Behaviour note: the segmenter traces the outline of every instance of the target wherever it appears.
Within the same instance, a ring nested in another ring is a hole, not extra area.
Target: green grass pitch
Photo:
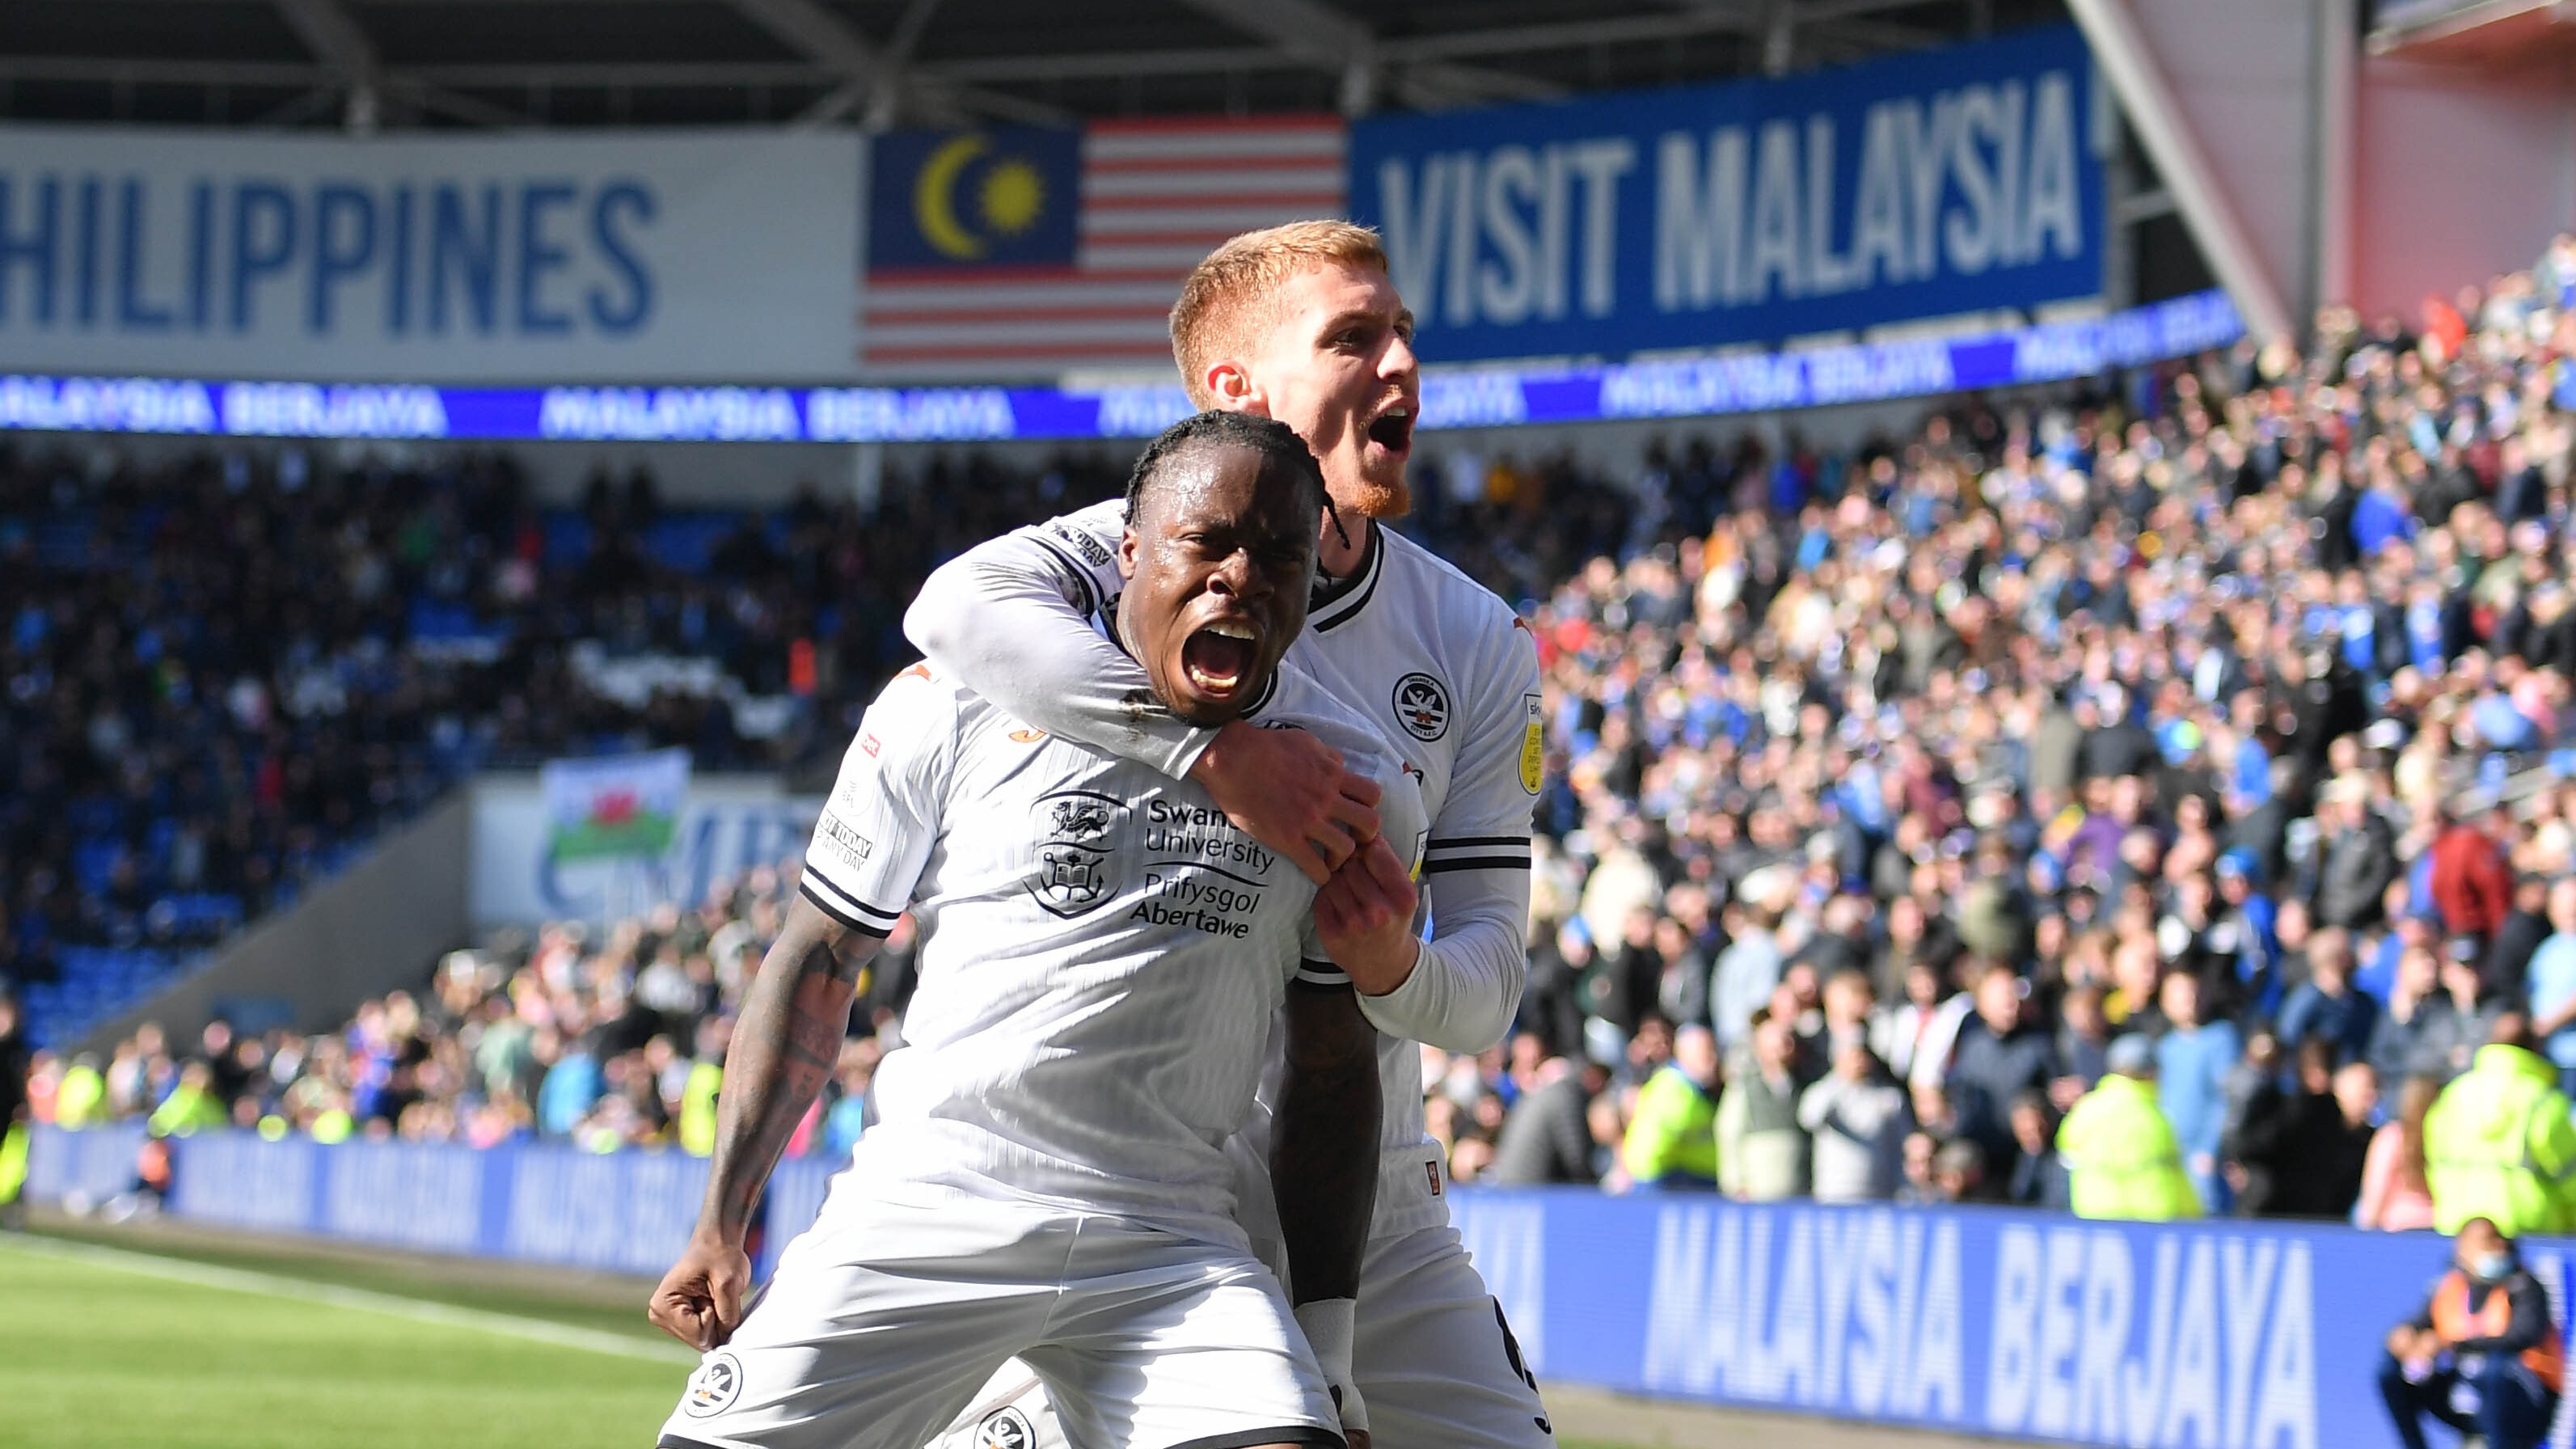
[[[639,1310],[394,1267],[374,1268],[339,1257],[306,1259],[276,1249],[193,1246],[180,1250],[188,1263],[295,1278],[323,1289],[350,1289],[617,1335],[678,1356],[660,1361],[534,1341],[467,1324],[425,1322],[387,1312],[165,1278],[116,1264],[39,1255],[0,1234],[0,1443],[12,1449],[289,1449],[362,1443],[372,1449],[648,1449],[685,1382],[685,1353],[644,1328]],[[1622,1449],[1568,1439],[1562,1449]]]
[[[687,1367],[554,1345],[369,1311],[176,1282],[119,1268],[33,1256],[0,1241],[0,1401],[7,1404],[0,1442],[32,1449],[278,1449],[282,1446],[454,1446],[646,1449],[677,1399]]]

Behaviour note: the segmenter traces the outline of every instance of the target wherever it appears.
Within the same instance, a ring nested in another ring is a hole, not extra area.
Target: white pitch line
[[[679,1364],[695,1364],[700,1356],[676,1343],[663,1344],[644,1338],[358,1289],[114,1248],[0,1233],[0,1248],[36,1256],[95,1265],[202,1286],[383,1314],[624,1357]]]

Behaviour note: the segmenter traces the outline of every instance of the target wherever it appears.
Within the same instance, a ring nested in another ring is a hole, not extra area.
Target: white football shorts
[[[845,1177],[819,1223],[786,1248],[770,1283],[727,1345],[705,1356],[659,1438],[660,1449],[917,1449],[968,1409],[1005,1361],[1017,1357],[1043,1386],[1063,1442],[1077,1449],[1240,1449],[1254,1445],[1343,1446],[1336,1413],[1275,1277],[1244,1248],[1209,1244],[1129,1220],[922,1188],[853,1188]],[[1019,1449],[1005,1417],[994,1422],[999,1449]]]
[[[1490,1295],[1453,1227],[1443,1225],[1371,1240],[1364,1263],[1354,1343],[1354,1373],[1369,1410],[1371,1440],[1390,1449],[1551,1449],[1553,1426],[1498,1302]],[[1026,1367],[1014,1362],[996,1373],[966,1411],[953,1417],[928,1449],[1061,1449],[1070,1439],[1051,1411],[1047,1385]]]

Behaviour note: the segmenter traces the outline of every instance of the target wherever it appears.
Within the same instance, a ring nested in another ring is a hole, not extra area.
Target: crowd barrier
[[[1585,1189],[1457,1191],[1452,1214],[1539,1377],[1684,1400],[2113,1449],[2351,1449],[2396,1444],[2374,1384],[2386,1329],[2415,1310],[2448,1258],[2442,1238],[2227,1220],[2165,1225],[2095,1223],[2015,1210],[1735,1204],[1704,1196],[1607,1197]],[[487,1150],[409,1143],[268,1141],[246,1134],[211,1134],[175,1141],[170,1214],[211,1225],[322,1235],[416,1249],[658,1275],[684,1245],[705,1182],[705,1162],[673,1153],[586,1154],[544,1144]],[[104,1199],[131,1187],[139,1128],[69,1132],[43,1127],[32,1144],[30,1195]],[[766,1257],[813,1220],[835,1163],[794,1160],[773,1179],[763,1211]],[[2567,1242],[2533,1242],[2524,1251],[2566,1325]],[[2549,1443],[2576,1445],[2576,1421],[2562,1414]]]
[[[449,1144],[353,1141],[332,1145],[227,1132],[172,1139],[171,1188],[164,1213],[211,1226],[337,1238],[408,1249],[658,1276],[677,1257],[693,1227],[706,1180],[707,1162],[675,1152],[588,1153],[555,1144],[513,1145],[484,1150]],[[77,1132],[39,1125],[32,1140],[27,1195],[34,1201],[104,1203],[134,1188],[143,1128],[127,1124]],[[773,1177],[762,1210],[762,1244],[768,1255],[813,1221],[836,1163],[798,1159],[784,1164]]]

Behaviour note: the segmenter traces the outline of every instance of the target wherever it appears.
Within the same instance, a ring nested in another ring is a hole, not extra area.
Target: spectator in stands
[[[2277,1010],[2282,988],[2280,977],[2282,948],[2278,933],[2279,905],[2259,888],[2261,863],[2255,851],[2241,846],[2228,849],[2215,860],[2214,875],[2223,913],[2208,943],[2214,954],[2234,967],[2235,991],[2253,1011],[2266,1014]]]
[[[1731,1077],[1719,1101],[1715,1127],[1720,1187],[1730,1196],[1745,1201],[1775,1201],[1802,1195],[1808,1188],[1809,1138],[1798,1117],[1802,1084],[1795,1073],[1796,1042],[1792,1018],[1767,1005],[1753,1013],[1749,1067]]]
[[[1718,1106],[1720,1063],[1715,1037],[1707,1027],[1689,1024],[1675,1032],[1672,1060],[1647,1079],[1639,1092],[1622,1153],[1622,1164],[1631,1183],[1639,1187],[1678,1190],[1714,1190],[1719,1179]]]
[[[2349,931],[2365,928],[2382,919],[2384,894],[2398,867],[2394,836],[2372,802],[2368,783],[2345,775],[2330,783],[2320,797],[2316,818],[2321,831],[2322,861],[2313,910],[2317,925]]]
[[[2180,970],[2165,977],[2157,997],[2167,1029],[2151,1046],[2157,1063],[2157,1092],[2160,1112],[2177,1142],[2205,1211],[2223,1211],[2228,1189],[2218,1172],[2227,1111],[2227,1084],[2242,1051],[2234,1023],[2223,1020],[2211,1022],[2202,1020],[2200,978]]]
[[[1780,978],[1782,957],[1765,910],[1739,903],[1730,905],[1721,916],[1728,944],[1717,958],[1710,996],[1711,1019],[1723,1054],[1735,1060],[1748,1048],[1754,1014],[1767,1004]]]
[[[2495,834],[2469,818],[2445,817],[2443,827],[2431,847],[2430,891],[2447,930],[2456,937],[2474,938],[2483,946],[2512,911],[2513,878]]]
[[[2339,928],[2318,931],[2307,948],[2308,980],[2290,993],[2281,1010],[2278,1032],[2283,1048],[2294,1052],[2311,1038],[2326,1043],[2338,1064],[2358,1060],[2367,1054],[2375,1024],[2376,1002],[2351,987],[2353,955],[2349,934]]]
[[[1605,1154],[1595,1127],[1595,1103],[1610,1107],[1610,1123],[1616,1125],[1616,1105],[1603,1095],[1611,1077],[1607,1068],[1588,1059],[1550,1056],[1541,1064],[1532,1082],[1509,1108],[1495,1146],[1492,1176],[1501,1185],[1588,1184],[1602,1180],[1601,1160]],[[1714,1156],[1714,1123],[1712,1115],[1710,1153]]]
[[[2432,1077],[2415,1076],[2404,1079],[2395,1116],[2375,1129],[2364,1164],[2363,1181],[2354,1212],[2354,1223],[2359,1228],[2388,1231],[2407,1231],[2433,1227],[2434,1212],[2427,1179],[2424,1123],[2442,1085]]]
[[[2532,955],[2525,975],[2525,995],[2533,1018],[2534,1034],[2542,1040],[2544,1053],[2559,1071],[2562,1089],[2576,1085],[2576,875],[2559,879],[2548,888],[2546,909],[2552,932]]]
[[[2112,1037],[2103,1012],[2103,988],[2090,982],[2069,988],[2060,999],[2056,1042],[2058,1060],[2065,1074],[2051,1085],[2048,1096],[2053,1105],[2067,1106],[2098,1082],[2107,1069],[2107,1053]]]
[[[2366,1062],[2336,1070],[2329,1047],[2313,1038],[2295,1052],[2296,1091],[2284,1094],[2266,1150],[2269,1184],[2258,1206],[2248,1208],[2251,1214],[2270,1217],[2347,1218],[2358,1196],[2370,1137],[2369,1119],[2377,1104],[2376,1080]]]
[[[2067,1175],[2056,1147],[2056,1136],[2060,1123],[2047,1096],[2026,1092],[2012,1104],[2011,1121],[2019,1155],[2004,1197],[2013,1204],[2063,1211],[2070,1205]]]
[[[1976,976],[1974,1017],[1964,1024],[1944,1085],[1959,1117],[1958,1133],[1980,1144],[1987,1165],[2002,1164],[2007,1174],[2016,1150],[2008,1119],[2009,1104],[2024,1091],[2044,1091],[2059,1073],[2051,1034],[2030,1020],[2027,983],[2008,965],[1989,961]]]
[[[2493,934],[2479,968],[2483,995],[2493,999],[2512,996],[2523,990],[2528,980],[2530,965],[2540,946],[2556,930],[2546,911],[2551,879],[2541,874],[2525,873],[2515,877],[2513,905]],[[2571,621],[2576,621],[2576,612],[2571,612]]]
[[[29,1088],[35,1062],[21,1035],[16,1004],[4,994],[0,994],[0,1227],[15,1227],[24,1214],[18,1196],[25,1180],[33,1121]]]
[[[1933,1177],[1937,1201],[1947,1204],[1989,1202],[1996,1198],[1988,1175],[1986,1154],[1975,1140],[1963,1138],[1943,1143],[1933,1157]]]
[[[1873,1047],[1901,1081],[1938,1086],[1947,1071],[1961,1027],[1974,1012],[1974,1000],[1968,993],[1950,990],[1943,967],[1920,955],[1905,960],[1902,973],[1903,1001],[1882,1010],[1872,1037]],[[1891,923],[1903,918],[1903,913],[1891,913]],[[1913,906],[1910,897],[1899,904]],[[1920,919],[1919,907],[1911,914]]]
[[[2145,1037],[2133,1034],[2116,1039],[2109,1054],[2108,1074],[2076,1104],[2058,1131],[2056,1146],[2068,1178],[2071,1209],[2082,1218],[2158,1221],[2201,1216],[2202,1204],[2194,1183],[2186,1173],[2176,1140],[2157,1103],[2154,1085],[2155,1051]]]
[[[2400,1080],[2419,1073],[2433,1073],[2446,1078],[2451,1039],[2457,1032],[2458,1015],[2451,998],[2440,989],[2440,967],[2433,949],[2418,945],[2404,948],[2399,955],[2385,1005],[2374,1020],[2367,1058],[2384,1080]]]
[[[1894,1196],[1901,1170],[1902,1145],[1912,1126],[1907,1093],[1862,1039],[1848,1035],[1833,1049],[1832,1071],[1806,1089],[1799,1102],[1798,1121],[1811,1140],[1812,1196],[1823,1202],[1883,1201]],[[1846,972],[1838,982],[1856,975]]]
[[[2562,1389],[2564,1349],[2546,1290],[2519,1262],[2511,1239],[2489,1220],[2475,1216],[2461,1224],[2455,1241],[2453,1267],[2437,1282],[2423,1310],[2390,1332],[2378,1382],[2404,1449],[2426,1449],[2422,1421],[2429,1416],[2494,1449],[2539,1449],[2553,1420]]]
[[[2489,1042],[2477,1051],[2471,1070],[2445,1087],[2425,1118],[2428,1187],[2434,1202],[2437,1228],[2455,1233],[2472,1218],[2485,1218],[2508,1237],[2564,1232],[2576,1227],[2576,1122],[2571,1122],[2569,1098],[2556,1086],[2556,1071],[2536,1052],[2526,1016],[2509,1010],[2496,1016]]]
[[[1920,1206],[1937,1204],[1943,1201],[1935,1171],[1935,1166],[1941,1144],[1931,1132],[1917,1130],[1906,1137],[1901,1148],[1901,1181],[1894,1200],[1902,1206]]]
[[[202,1059],[192,1059],[184,1066],[170,1095],[153,1110],[148,1119],[149,1130],[155,1137],[184,1136],[229,1124],[231,1114],[216,1090],[213,1069]]]

